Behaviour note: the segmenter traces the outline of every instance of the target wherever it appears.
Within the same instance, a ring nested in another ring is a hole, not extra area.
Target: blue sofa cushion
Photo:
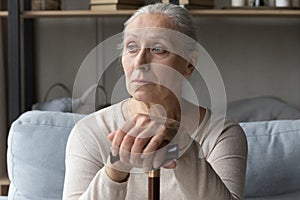
[[[8,197],[12,200],[50,200],[61,200],[64,180],[65,166],[65,148],[69,134],[76,121],[82,118],[84,116],[69,113],[53,112],[32,111],[23,114],[19,119],[14,122],[10,130],[8,141],[8,172],[11,183]]]
[[[246,177],[246,197],[264,197],[282,195],[291,193],[300,193],[300,124],[300,120],[277,120],[273,121],[257,122],[240,123],[246,134],[248,143],[248,161]],[[299,195],[296,199],[300,199]]]

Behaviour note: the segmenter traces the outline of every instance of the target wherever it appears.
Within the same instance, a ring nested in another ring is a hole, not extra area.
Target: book
[[[125,10],[135,10],[139,8],[139,5],[125,4],[91,4],[90,6],[90,10],[93,11],[108,11]]]
[[[200,9],[212,9],[215,7],[213,6],[212,6],[208,5],[210,6],[200,5],[193,5],[188,4],[184,5],[184,8],[189,9],[187,10]]]
[[[97,4],[123,4],[138,5],[142,5],[144,4],[144,0],[90,0],[90,5]]]
[[[214,0],[189,0],[188,6],[189,5],[194,5],[209,6],[214,6],[215,4]]]
[[[179,0],[179,4],[182,5],[194,5],[209,6],[214,6],[214,0]],[[169,0],[162,0],[163,3],[169,3]]]
[[[31,3],[31,10],[60,10],[60,1],[58,0],[32,0]]]
[[[189,2],[189,0],[179,0],[179,4],[182,4],[180,5],[184,4],[188,4]],[[162,0],[162,3],[168,3],[171,1],[169,0]]]

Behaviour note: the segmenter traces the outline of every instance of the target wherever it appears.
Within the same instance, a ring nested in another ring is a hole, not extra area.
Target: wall
[[[216,63],[223,77],[229,101],[255,96],[268,95],[279,97],[300,109],[300,90],[298,89],[300,85],[300,60],[299,56],[300,44],[300,23],[299,19],[287,18],[222,18],[217,18],[213,19],[198,19],[201,42],[210,54]]]
[[[299,108],[300,108],[300,90],[298,89],[300,85],[300,60],[299,56],[300,48],[300,23],[299,18],[277,18],[217,17],[213,18],[201,17],[197,17],[196,22],[199,30],[200,42],[210,54],[217,65],[220,71],[224,81],[226,89],[228,101],[232,101],[244,98],[265,95],[270,95],[278,97]],[[110,36],[120,32],[122,28],[122,24],[126,18],[124,17],[113,17],[111,18],[84,18],[40,19],[37,23],[37,60],[38,70],[37,74],[38,82],[38,95],[40,100],[44,97],[45,92],[50,85],[56,82],[63,82],[70,88],[72,88],[75,75],[78,68],[85,57],[99,42]],[[106,73],[104,81],[108,91],[111,91],[112,83],[121,75],[113,69]],[[96,81],[97,77],[90,77]],[[59,96],[63,93],[52,96]]]

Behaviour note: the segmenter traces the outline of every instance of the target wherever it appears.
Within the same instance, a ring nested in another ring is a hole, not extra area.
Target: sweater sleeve
[[[195,199],[220,200],[229,200],[234,199],[239,200],[244,198],[244,192],[245,176],[247,160],[247,143],[245,135],[242,129],[237,124],[222,133],[218,139],[216,144],[205,158],[199,157],[199,152],[201,148],[198,142],[194,142],[188,150],[177,162],[177,166],[174,172],[178,185],[183,200]],[[192,173],[187,173],[187,169]]]
[[[88,151],[86,147],[81,140],[77,130],[74,128],[71,133],[67,144],[66,155],[66,170],[64,188],[63,196],[63,200],[92,200],[96,199],[101,200],[120,200],[125,199],[127,190],[127,182],[119,183],[112,181],[107,175],[105,171],[104,165],[97,159],[95,155]]]

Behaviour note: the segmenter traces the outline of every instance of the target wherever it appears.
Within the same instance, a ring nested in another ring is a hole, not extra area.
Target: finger
[[[146,145],[148,144],[152,137],[158,129],[157,127],[159,126],[156,122],[147,120],[143,125],[143,127],[137,126],[134,127],[128,134],[135,136],[136,136],[135,140],[132,146],[131,151],[130,163],[136,166],[142,166],[143,160],[141,156],[141,154]]]
[[[131,119],[127,120],[126,121],[123,125],[124,126],[120,127],[121,130],[126,133],[130,131],[135,125],[134,121]]]
[[[115,132],[112,132],[106,137],[112,142],[115,136]]]
[[[127,135],[133,136],[135,138],[139,136],[145,129],[145,127],[141,127],[136,125],[137,126],[131,127],[131,129],[127,131]]]
[[[139,133],[132,147],[132,151],[138,153],[138,152],[143,153],[150,153],[158,149],[159,146],[163,143],[164,137],[161,133],[164,134],[163,131],[163,126],[154,122],[150,122],[150,123],[149,127],[145,128],[140,134]],[[155,145],[152,144],[155,143]],[[158,140],[157,142],[155,141]]]
[[[138,138],[138,140],[137,137],[132,147],[131,152],[130,163],[133,165],[138,166],[142,166],[143,160],[142,155],[141,157],[143,149],[146,144],[147,144],[150,139]],[[136,141],[137,139],[138,141]]]
[[[166,146],[162,148],[157,151],[156,152],[153,159],[153,167],[156,168],[160,168],[164,162],[165,160],[167,150]]]
[[[132,117],[131,121],[132,119],[132,121],[136,126],[143,127],[148,124],[151,120],[151,119],[148,115],[139,113],[140,114],[136,114]]]
[[[165,129],[164,125],[159,123],[155,121],[150,121],[152,122],[149,122],[147,126],[144,127],[143,134],[139,134],[139,137],[149,138],[159,134],[165,131]]]
[[[142,131],[138,134],[135,134],[139,137],[136,137],[132,146],[131,151],[130,163],[134,165],[141,166],[142,166],[142,161],[141,154],[146,145],[148,144],[151,138],[152,137],[147,137],[147,132],[145,129]],[[132,132],[137,131],[133,129]],[[138,126],[137,129],[140,129]]]
[[[113,140],[113,145],[112,150],[113,156],[114,156],[118,155],[121,148],[123,152],[121,153],[120,158],[122,157],[122,161],[124,161],[128,162],[128,153],[130,150],[132,145],[133,139],[131,136],[126,133],[130,132],[135,126],[135,125],[132,120],[127,120],[121,128],[116,131],[115,136]],[[123,140],[126,135],[128,135],[125,142],[122,147],[121,147]],[[111,138],[113,134],[108,136]]]
[[[132,146],[134,143],[136,136],[138,136],[142,131],[143,133],[144,126],[145,126],[150,122],[149,118],[145,115],[136,115],[136,116],[135,120],[140,121],[139,126],[133,122],[135,122],[136,121],[129,120],[124,124],[122,128],[121,127],[122,132],[126,131],[121,142],[120,147],[119,153],[120,159],[123,163],[130,163],[130,159],[132,152],[131,153]],[[137,157],[139,157],[138,155],[140,154],[134,154],[133,159],[133,164],[137,164],[141,166],[140,158]],[[120,144],[118,142],[117,140],[116,145]],[[136,151],[134,151],[140,153],[142,151],[140,150],[139,149],[140,152]]]
[[[153,166],[156,168],[160,168],[162,166],[169,165],[170,163],[171,162],[178,158],[178,145],[176,144],[167,144],[169,145],[165,146],[157,151],[156,152],[153,163]]]
[[[150,153],[155,151],[159,149],[159,147],[165,142],[166,136],[166,134],[163,130],[162,132],[157,134],[153,137],[151,139],[144,150],[143,149],[143,153]]]
[[[143,168],[147,170],[148,170],[154,167],[154,168],[158,168],[161,164],[163,161],[165,152],[164,154],[162,151],[166,152],[165,151],[167,150],[159,150],[160,154],[156,155],[159,148],[165,143],[164,140],[164,132],[161,134],[159,134],[153,137],[147,145],[143,152],[144,164]]]
[[[126,135],[126,132],[124,132],[120,129],[119,129],[115,132],[115,136],[113,140],[113,145],[117,147],[120,147],[121,144],[125,135]]]
[[[176,165],[177,167],[176,161],[171,161],[162,166],[167,169],[172,169],[176,168]]]
[[[112,142],[112,149],[111,149],[113,156],[119,155],[118,154],[120,147],[121,144],[125,135],[126,135],[126,133],[119,129],[115,132],[115,135]]]
[[[130,164],[129,163],[130,159],[131,148],[133,144],[135,139],[134,137],[127,134],[123,138],[123,140],[120,146],[119,154],[121,162],[126,163]]]
[[[153,159],[154,153],[152,152],[153,153],[149,153],[143,154],[143,168],[145,172],[147,172],[153,169]]]

